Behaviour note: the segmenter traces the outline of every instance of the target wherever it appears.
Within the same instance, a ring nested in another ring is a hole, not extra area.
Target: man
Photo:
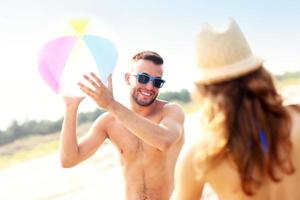
[[[262,60],[253,55],[241,31],[235,22],[231,21],[229,29],[221,33],[215,32],[212,27],[205,26],[198,36],[197,50],[199,74],[201,75],[196,82],[197,91],[200,96],[199,100],[202,106],[203,120],[203,131],[205,136],[189,149],[176,169],[174,200],[199,200],[205,183],[209,184],[222,200],[300,200],[300,192],[299,188],[300,180],[300,162],[299,158],[300,152],[300,106],[284,106],[281,97],[277,92],[270,74],[263,67]],[[202,130],[197,130],[199,135]]]
[[[89,130],[88,136],[78,144],[76,136],[76,116],[77,110],[82,98],[65,98],[66,106],[66,111],[61,136],[61,162],[63,167],[71,167],[83,161],[93,155],[107,137],[118,148],[121,157],[126,187],[126,200],[168,200],[172,192],[174,179],[173,175],[176,161],[184,140],[183,130],[184,114],[182,110],[178,105],[170,103],[157,99],[159,89],[164,85],[163,74],[163,60],[156,52],[146,51],[139,53],[133,57],[131,72],[125,74],[125,80],[130,89],[130,108],[123,106],[114,99],[112,93],[112,82],[110,77],[108,87],[102,83],[98,77],[93,74],[84,77],[94,88],[90,88],[80,83],[79,83],[81,90],[94,100],[98,106],[107,110],[107,112],[99,117]]]

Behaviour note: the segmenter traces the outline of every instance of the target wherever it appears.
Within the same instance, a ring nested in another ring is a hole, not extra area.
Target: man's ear
[[[125,81],[127,84],[128,85],[130,85],[130,75],[131,77],[130,73],[127,73],[124,75]]]

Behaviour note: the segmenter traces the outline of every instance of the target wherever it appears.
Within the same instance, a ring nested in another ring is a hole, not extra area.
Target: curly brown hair
[[[282,98],[277,92],[271,75],[262,66],[259,69],[251,73],[236,79],[220,83],[208,85],[196,84],[197,91],[203,106],[203,111],[206,118],[206,128],[209,132],[214,134],[225,142],[215,150],[210,160],[212,161],[209,169],[212,169],[220,160],[220,154],[223,159],[227,156],[233,160],[237,167],[240,177],[241,185],[243,190],[246,195],[253,195],[258,187],[260,187],[263,178],[267,176],[276,182],[280,181],[280,177],[276,177],[275,168],[280,168],[285,174],[292,174],[294,169],[290,154],[292,146],[290,139],[291,121],[290,117],[283,105]]]

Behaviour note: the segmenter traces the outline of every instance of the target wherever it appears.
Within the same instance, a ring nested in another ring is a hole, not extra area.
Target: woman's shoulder
[[[300,144],[300,105],[288,105],[290,106],[286,106],[287,111],[289,114],[291,118],[291,133],[290,131],[291,136],[291,140],[294,145],[294,146],[298,147]],[[300,147],[299,150],[300,152]]]

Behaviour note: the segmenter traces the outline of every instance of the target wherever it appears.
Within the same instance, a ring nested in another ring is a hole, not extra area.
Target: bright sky
[[[0,129],[4,129],[13,119],[23,121],[29,119],[56,119],[63,115],[63,106],[62,99],[49,89],[40,76],[37,69],[37,57],[39,50],[46,42],[63,35],[66,31],[69,18],[88,17],[94,21],[102,31],[106,29],[115,33],[122,48],[120,52],[121,57],[118,66],[119,71],[114,78],[118,82],[122,77],[122,70],[126,68],[132,55],[138,51],[147,49],[156,51],[162,55],[165,61],[165,78],[167,83],[162,91],[169,90],[178,90],[182,88],[189,88],[193,85],[189,77],[194,73],[187,68],[195,65],[194,42],[202,23],[208,21],[217,28],[224,29],[228,22],[228,17],[233,17],[239,24],[249,42],[253,52],[266,60],[265,66],[273,72],[280,73],[287,71],[295,71],[300,69],[300,11],[300,2],[295,0],[286,1],[280,0],[254,0],[250,1],[232,0],[222,1],[212,0],[208,1],[200,0],[154,0],[150,1],[132,0],[121,1],[113,0],[108,1],[100,0],[30,0],[26,1],[14,0],[0,0],[0,89],[1,93],[0,112]],[[85,100],[80,110],[95,110],[95,106],[91,101]],[[121,90],[119,85],[116,89],[116,93]]]

